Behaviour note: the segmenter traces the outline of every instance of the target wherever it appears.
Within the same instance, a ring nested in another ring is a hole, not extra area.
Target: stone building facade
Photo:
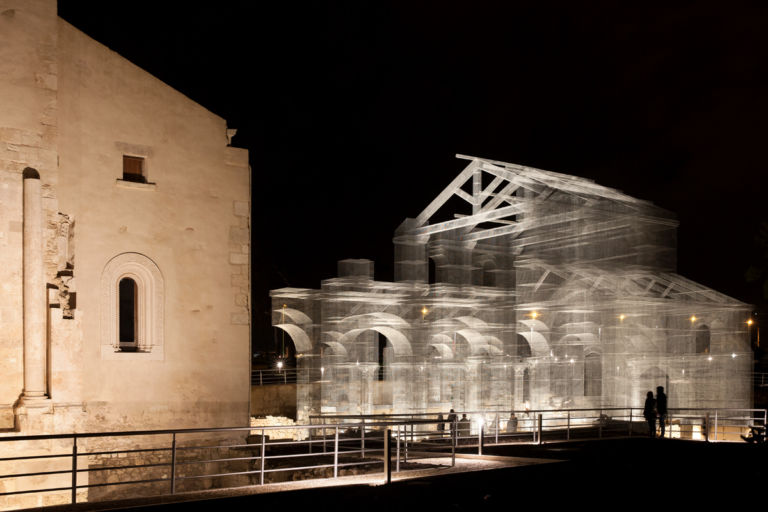
[[[0,0],[0,326],[0,426],[8,435],[247,425],[249,414],[250,323],[250,172],[247,150],[229,146],[233,133],[222,119],[57,17],[56,0]]]

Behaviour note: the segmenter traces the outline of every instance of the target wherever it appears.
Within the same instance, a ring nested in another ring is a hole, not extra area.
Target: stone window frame
[[[164,279],[158,266],[148,257],[139,253],[129,252],[116,255],[105,265],[100,282],[100,321],[101,325],[100,346],[102,359],[139,359],[164,360]],[[119,338],[119,282],[126,277],[133,279],[137,286],[137,304],[138,326],[135,343],[120,343]],[[120,350],[125,347],[132,351]]]
[[[115,146],[116,151],[120,154],[120,162],[121,168],[120,177],[116,179],[115,183],[117,187],[121,188],[138,190],[153,191],[158,187],[155,181],[149,181],[149,162],[154,152],[151,147],[142,145],[116,141]],[[142,159],[142,174],[144,181],[140,181],[126,180],[123,173],[125,157]]]

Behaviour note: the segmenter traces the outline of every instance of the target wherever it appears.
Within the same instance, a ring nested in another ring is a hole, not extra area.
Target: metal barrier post
[[[705,417],[705,422],[704,427],[705,431],[704,432],[705,436],[704,437],[706,442],[709,442],[709,434],[710,418],[709,411],[708,411]]]
[[[387,428],[384,433],[384,451],[383,455],[384,463],[384,470],[386,479],[386,483],[391,483],[391,430]]]
[[[495,444],[499,444],[498,443],[500,420],[498,412],[495,417]]]
[[[668,432],[668,438],[672,440],[672,416],[671,412],[668,412],[667,419],[668,419],[667,423],[668,427],[665,432]]]
[[[313,444],[312,433],[313,429],[311,427],[311,417],[310,419],[310,427],[308,430],[309,448],[309,452],[311,455],[312,451]]]
[[[408,435],[409,435],[407,426],[404,426],[405,434],[404,432],[403,441],[404,445],[403,446],[403,461],[406,462],[408,461]]]
[[[361,458],[365,458],[365,419],[361,424]]]
[[[260,464],[260,485],[264,484],[265,457],[265,449],[266,447],[264,431],[262,428],[261,433],[261,446],[260,453],[261,457]]]
[[[337,425],[335,429],[334,450],[334,478],[338,478],[338,462],[339,440],[339,428]]]
[[[175,483],[176,461],[176,434],[174,433],[172,437],[172,445],[171,450],[172,448],[171,461],[171,494],[175,494]]]
[[[538,417],[538,429],[537,444],[542,444],[542,422],[543,414],[539,412]]]
[[[263,375],[262,371],[259,371],[259,385],[262,386],[263,384],[263,379],[262,375]]]
[[[478,455],[482,455],[484,432],[484,424],[481,424],[480,427],[479,431],[478,448]]]
[[[77,459],[78,455],[77,444],[77,436],[73,435],[72,462],[72,474],[71,503],[75,504],[77,500],[76,496],[77,480]]]
[[[567,413],[567,423],[566,440],[569,441],[570,439],[570,432],[571,418],[571,414],[569,410]]]
[[[401,429],[402,425],[398,425],[397,428],[396,452],[396,472],[400,472],[400,445]]]
[[[322,428],[323,446],[323,453],[326,453],[327,451],[326,442],[327,432],[325,427]]]
[[[598,436],[601,440],[602,436],[603,425],[602,414],[602,410],[599,411],[598,422]]]
[[[629,410],[629,430],[628,435],[631,439],[632,435],[632,430],[633,414],[633,410],[631,407]]]
[[[455,419],[453,423],[452,421],[451,437],[452,455],[452,467],[456,466],[455,465],[456,449],[456,440],[457,442],[456,435],[456,424]]]
[[[714,432],[714,440],[717,441],[718,439],[718,411],[716,408],[715,413]]]

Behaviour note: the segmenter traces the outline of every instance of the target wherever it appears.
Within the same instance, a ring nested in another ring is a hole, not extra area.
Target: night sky
[[[585,177],[664,207],[678,215],[678,273],[765,310],[761,283],[746,283],[746,269],[767,260],[755,241],[761,222],[767,222],[765,157],[768,114],[768,8],[721,2],[693,2],[677,9],[629,8],[622,2],[309,2],[221,2],[217,3],[59,0],[59,16],[225,119],[239,131],[232,144],[249,149],[253,176],[253,289],[255,346],[271,343],[268,290],[285,286],[319,288],[320,280],[336,276],[336,260],[347,258],[373,258],[378,280],[393,279],[392,233],[405,217],[415,217],[465,165],[453,156],[462,153]]]

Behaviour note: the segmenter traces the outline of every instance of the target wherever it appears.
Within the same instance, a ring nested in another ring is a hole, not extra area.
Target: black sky
[[[98,2],[59,0],[60,17],[224,118],[239,131],[233,144],[249,149],[253,175],[253,267],[254,337],[269,336],[268,289],[286,286],[318,288],[320,280],[334,276],[338,258],[368,258],[376,261],[376,279],[392,280],[392,232],[405,217],[416,216],[464,166],[453,155],[463,153],[582,176],[662,206],[678,215],[678,273],[741,300],[765,307],[759,286],[745,283],[745,270],[760,259],[753,240],[761,221],[768,221],[765,200],[768,175],[763,164],[768,113],[768,7],[730,2],[692,2],[676,8],[628,8],[624,2],[309,2]]]

